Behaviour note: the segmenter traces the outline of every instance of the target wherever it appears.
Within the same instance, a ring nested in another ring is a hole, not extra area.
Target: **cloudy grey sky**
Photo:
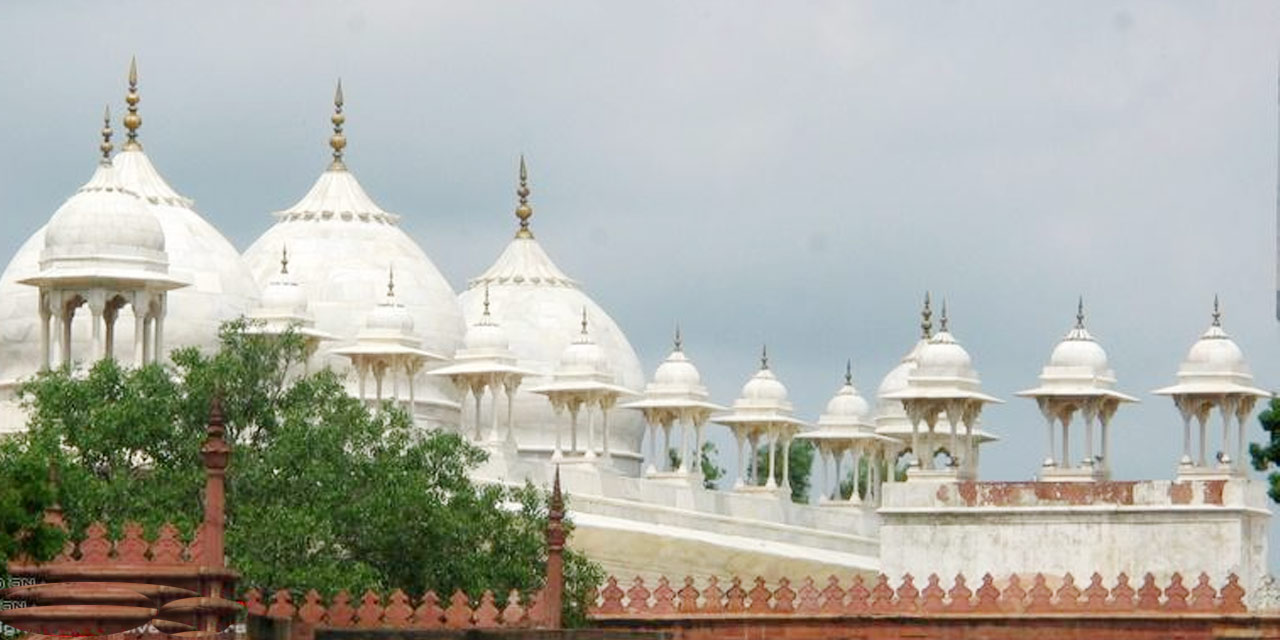
[[[488,265],[511,236],[516,155],[530,158],[537,236],[558,263],[615,316],[650,370],[665,356],[676,320],[716,399],[728,403],[754,368],[762,341],[802,415],[814,418],[839,383],[845,357],[853,357],[856,380],[868,396],[915,339],[922,291],[949,298],[953,332],[973,355],[988,391],[1009,401],[988,411],[984,424],[1004,439],[982,454],[985,478],[1030,479],[1044,453],[1044,427],[1032,402],[1012,395],[1032,385],[1052,345],[1071,325],[1077,294],[1085,295],[1090,328],[1107,346],[1122,387],[1144,400],[1116,417],[1112,457],[1118,478],[1169,477],[1181,446],[1181,424],[1169,401],[1146,393],[1171,381],[1179,359],[1207,324],[1213,293],[1223,295],[1226,328],[1247,351],[1262,387],[1280,387],[1280,333],[1275,317],[1278,3],[1240,2],[808,2],[552,2],[8,3],[0,18],[0,256],[9,256],[92,171],[102,104],[121,108],[128,59],[137,54],[142,78],[143,141],[161,172],[242,249],[272,223],[268,213],[294,203],[326,164],[328,117],[334,80],[342,76],[347,100],[348,163],[383,207],[395,211],[456,288]]]

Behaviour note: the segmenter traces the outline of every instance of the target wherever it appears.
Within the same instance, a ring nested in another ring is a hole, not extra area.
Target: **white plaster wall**
[[[1168,482],[1139,483],[1134,492],[1134,504],[1021,504],[1006,506],[953,504],[954,491],[944,496],[939,484],[910,482],[886,487],[886,504],[881,510],[881,559],[884,572],[892,576],[909,573],[920,578],[934,572],[948,579],[960,572],[972,580],[990,572],[998,578],[1014,573],[1027,574],[1042,572],[1050,576],[1071,572],[1079,584],[1085,584],[1092,573],[1099,572],[1109,587],[1121,571],[1127,573],[1136,586],[1146,572],[1152,572],[1160,582],[1179,571],[1189,585],[1200,572],[1207,572],[1216,586],[1222,584],[1228,573],[1236,573],[1248,590],[1267,572],[1266,531],[1270,513],[1265,504],[1264,488],[1260,484],[1241,479],[1229,481],[1223,492],[1223,504],[1172,504],[1167,497]]]
[[[758,575],[772,583],[784,576],[794,581],[807,576],[873,574],[879,570],[878,516],[872,511],[844,506],[824,507],[796,504],[781,494],[769,495],[706,490],[696,483],[638,478],[590,465],[561,464],[561,481],[575,529],[569,545],[603,565],[606,570],[628,580],[639,574],[648,581],[662,575],[672,579],[740,576],[748,581]],[[481,481],[519,484],[527,480],[548,487],[555,471],[552,465],[510,453],[494,452],[488,463],[475,474]]]

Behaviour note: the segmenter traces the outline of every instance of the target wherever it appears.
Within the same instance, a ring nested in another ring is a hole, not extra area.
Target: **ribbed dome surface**
[[[238,318],[257,306],[261,287],[248,271],[239,253],[228,240],[194,210],[192,201],[178,194],[165,182],[141,149],[118,152],[112,160],[120,187],[138,195],[163,232],[170,276],[189,285],[169,292],[165,329],[166,349],[190,346],[211,350],[218,346],[218,326],[224,321]],[[39,342],[38,289],[18,282],[36,275],[50,226],[46,225],[26,240],[0,276],[0,384],[8,384],[36,373],[39,366]],[[131,331],[118,331],[116,337],[116,352],[129,354],[134,349]],[[74,344],[90,344],[89,323],[77,323],[73,337]],[[126,306],[117,321],[119,326],[132,326],[132,310]],[[153,237],[145,243],[156,245]]]
[[[99,165],[89,182],[82,187],[60,207],[49,221],[44,243],[46,257],[72,257],[90,255],[107,257],[151,259],[165,251],[165,240],[163,228],[136,193],[123,189],[114,166]]]
[[[337,337],[324,345],[328,350],[352,345],[357,335],[371,323],[383,329],[399,332],[406,327],[422,337],[422,350],[440,354],[452,354],[462,344],[465,328],[453,289],[418,244],[397,225],[398,216],[384,211],[368,196],[350,171],[332,168],[322,173],[308,193],[295,205],[277,214],[278,221],[247,249],[243,258],[259,281],[266,282],[278,272],[280,252],[287,247],[290,274],[305,293],[317,329]],[[418,402],[436,406],[429,420],[457,423],[457,391],[448,380],[423,374],[415,381]],[[389,268],[394,270],[396,308],[375,308],[386,294]],[[325,362],[341,372],[351,367],[348,358],[328,356]]]
[[[490,268],[474,280],[458,298],[469,324],[481,317],[486,284],[489,291],[492,312],[505,333],[520,367],[541,372],[541,376],[526,377],[515,398],[516,438],[522,451],[534,451],[548,455],[553,448],[557,423],[563,426],[565,417],[556,415],[546,397],[527,390],[549,382],[567,348],[581,333],[582,312],[585,307],[590,321],[590,334],[616,384],[635,390],[644,388],[644,374],[638,358],[625,335],[611,317],[554,264],[538,242],[531,237],[520,237],[511,241]],[[620,467],[631,472],[638,472],[644,428],[639,412],[615,410],[610,419],[610,442]]]

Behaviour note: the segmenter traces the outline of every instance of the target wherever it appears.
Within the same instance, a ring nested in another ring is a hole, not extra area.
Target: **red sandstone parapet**
[[[155,538],[151,540],[144,539],[142,525],[133,521],[123,525],[122,537],[116,540],[109,539],[107,527],[102,522],[95,522],[86,529],[85,538],[77,543],[68,541],[62,552],[53,560],[43,566],[72,564],[78,565],[133,564],[164,565],[180,565],[203,564],[203,527],[198,528],[194,539],[188,544],[182,543],[177,527],[170,523],[160,527]],[[16,559],[9,564],[11,571],[26,572],[37,566],[26,559]]]
[[[736,576],[726,584],[712,577],[701,591],[690,576],[677,591],[664,576],[651,591],[639,577],[624,591],[615,577],[609,577],[589,615],[595,620],[752,616],[823,615],[856,616],[887,615],[902,616],[1046,614],[1097,615],[1127,614],[1216,615],[1245,612],[1244,591],[1232,573],[1220,591],[1211,586],[1208,575],[1202,573],[1193,587],[1184,586],[1181,575],[1175,573],[1162,589],[1151,573],[1146,574],[1138,588],[1131,586],[1128,576],[1120,573],[1111,589],[1104,586],[1102,576],[1094,572],[1088,585],[1078,586],[1070,573],[1052,586],[1043,574],[1036,574],[1027,588],[1016,574],[999,583],[988,573],[976,588],[971,588],[960,574],[946,590],[935,573],[921,589],[908,573],[895,589],[883,573],[869,585],[858,575],[846,589],[834,575],[821,588],[807,577],[795,589],[785,577],[771,590],[759,576],[748,590]]]
[[[373,591],[366,591],[358,603],[353,603],[347,591],[340,591],[326,604],[318,592],[312,590],[307,593],[301,606],[296,606],[289,590],[277,590],[267,602],[260,591],[253,589],[246,593],[245,604],[250,614],[287,620],[311,627],[354,628],[437,629],[529,628],[542,626],[538,621],[547,619],[540,593],[533,596],[528,607],[522,604],[519,593],[513,589],[503,609],[498,609],[493,591],[486,590],[476,602],[460,591],[455,591],[447,603],[442,603],[435,591],[429,591],[415,603],[404,591],[397,589],[387,597]]]

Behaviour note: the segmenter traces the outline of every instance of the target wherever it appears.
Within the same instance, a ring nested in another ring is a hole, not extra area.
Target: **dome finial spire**
[[[768,370],[769,368],[768,359],[767,344],[762,345],[761,358],[761,370]]]
[[[110,164],[110,155],[114,147],[111,141],[113,133],[110,121],[111,118],[109,105],[107,105],[104,112],[103,127],[101,131],[101,135],[103,140],[100,145],[100,149],[102,156],[102,165]]]
[[[124,119],[124,124],[128,132],[124,150],[141,150],[142,146],[137,139],[137,131],[142,123],[137,106],[140,100],[140,96],[137,90],[138,79],[136,57],[131,59],[128,77],[129,88],[125,99],[128,106],[128,113]]]
[[[584,336],[588,335],[588,326],[587,309],[585,305],[582,310],[581,327],[581,334]]]
[[[945,297],[944,297],[942,302],[940,320],[940,332],[948,332],[948,322],[947,301]]]
[[[343,154],[347,141],[342,129],[345,122],[345,116],[343,112],[344,100],[341,79],[339,78],[337,82],[334,98],[334,112],[331,118],[333,129],[329,144],[333,151],[333,161],[330,166],[330,170],[337,171],[345,170],[345,165],[343,161]]]
[[[922,337],[927,340],[932,337],[932,325],[931,318],[932,314],[931,305],[931,298],[930,293],[926,291],[924,300],[924,304],[921,312],[922,322],[921,320]]]
[[[529,220],[532,215],[533,211],[531,207],[528,203],[528,197],[530,194],[530,190],[528,186],[527,169],[523,154],[521,154],[519,168],[519,186],[516,192],[519,199],[519,204],[515,212],[515,214],[520,221],[520,227],[516,235],[517,238],[534,238],[529,228]]]
[[[483,307],[483,311],[482,315],[486,318],[490,317],[490,297],[489,286],[486,281],[484,292]]]
[[[679,323],[676,323],[675,329],[674,342],[674,351],[678,352],[682,352],[682,340],[681,329]]]
[[[394,264],[390,265],[388,271],[387,298],[394,298],[395,294],[394,291],[395,287],[394,276]]]
[[[281,260],[280,262],[281,266],[280,275],[288,275],[288,265],[289,261],[288,254],[287,244],[282,246]]]
[[[1212,317],[1212,326],[1217,327],[1221,327],[1221,316],[1219,298],[1217,294],[1214,295],[1214,305]]]
[[[1076,329],[1084,329],[1084,321],[1083,298],[1081,294],[1078,299],[1076,319]]]
[[[852,377],[852,366],[851,359],[846,360],[846,368],[844,380],[846,385],[852,386],[853,382]]]

